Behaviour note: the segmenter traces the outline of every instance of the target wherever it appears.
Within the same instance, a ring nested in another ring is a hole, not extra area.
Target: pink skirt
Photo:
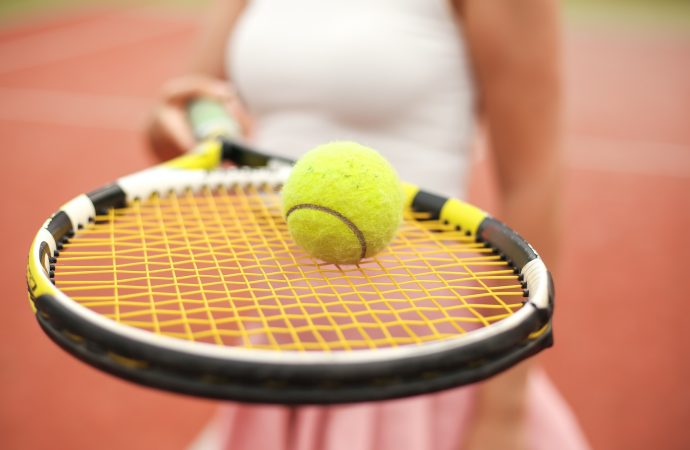
[[[471,419],[476,388],[470,386],[440,393],[384,402],[322,407],[316,406],[292,408],[280,406],[263,406],[239,404],[227,404],[221,407],[217,415],[189,450],[447,450],[461,449],[464,433]],[[543,371],[535,370],[530,376],[528,387],[528,431],[531,448],[535,450],[587,450],[589,446],[572,413]]]

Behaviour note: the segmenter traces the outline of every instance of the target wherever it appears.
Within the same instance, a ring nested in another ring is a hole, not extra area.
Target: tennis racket
[[[41,226],[30,249],[27,276],[30,301],[41,329],[64,350],[98,369],[144,385],[192,395],[248,402],[292,404],[322,404],[380,400],[432,392],[483,380],[552,345],[553,288],[548,269],[533,248],[515,232],[481,210],[457,199],[447,199],[405,183],[406,201],[403,223],[394,241],[381,254],[351,266],[330,265],[311,258],[291,241],[280,209],[280,188],[290,171],[290,161],[258,151],[233,138],[237,129],[218,104],[203,99],[190,104],[190,120],[202,142],[189,154],[131,175],[68,201]]]

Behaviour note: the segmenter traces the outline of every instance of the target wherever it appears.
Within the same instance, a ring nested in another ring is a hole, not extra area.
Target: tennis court
[[[687,448],[690,441],[690,401],[687,317],[690,313],[688,277],[680,272],[690,241],[690,32],[678,26],[617,24],[580,18],[566,23],[567,114],[564,258],[557,272],[556,347],[540,359],[574,409],[595,449]],[[0,180],[6,255],[0,260],[6,319],[0,351],[3,361],[0,372],[0,446],[5,449],[86,448],[184,448],[212,413],[215,403],[140,388],[102,374],[60,351],[39,331],[28,305],[24,280],[26,252],[47,211],[56,209],[75,193],[151,164],[142,134],[146,114],[162,82],[183,69],[200,23],[198,11],[158,6],[68,10],[49,14],[32,13],[17,21],[0,23]],[[490,211],[491,195],[483,184],[474,183],[474,196]],[[486,170],[479,162],[476,171]]]

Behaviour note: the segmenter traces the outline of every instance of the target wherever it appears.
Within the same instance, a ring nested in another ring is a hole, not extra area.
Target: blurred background
[[[595,449],[690,449],[690,333],[686,324],[690,313],[690,278],[682,271],[690,245],[690,0],[569,0],[564,2],[567,106],[566,141],[567,180],[563,200],[567,214],[563,264],[556,275],[557,295],[556,347],[539,358],[575,412]],[[31,238],[50,212],[79,192],[151,164],[142,133],[147,114],[162,82],[183,70],[195,42],[205,1],[0,0],[0,187],[1,235],[5,236],[0,275],[5,290],[0,348],[0,449],[183,449],[214,411],[215,403],[140,388],[100,373],[72,359],[45,338],[31,314],[25,291],[24,267]],[[490,210],[491,192],[485,183],[474,182],[474,196]],[[475,172],[486,170],[478,161]]]

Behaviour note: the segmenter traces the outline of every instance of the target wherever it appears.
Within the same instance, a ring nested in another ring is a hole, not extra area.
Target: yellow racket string
[[[279,193],[267,187],[237,187],[152,197],[100,216],[67,243],[57,260],[55,285],[77,302],[119,323],[179,339],[259,349],[310,351],[374,349],[447,339],[504,319],[522,307],[522,285],[512,269],[493,252],[455,228],[408,209],[397,237],[384,252],[355,266],[333,266],[311,258],[292,242],[281,214]]]

